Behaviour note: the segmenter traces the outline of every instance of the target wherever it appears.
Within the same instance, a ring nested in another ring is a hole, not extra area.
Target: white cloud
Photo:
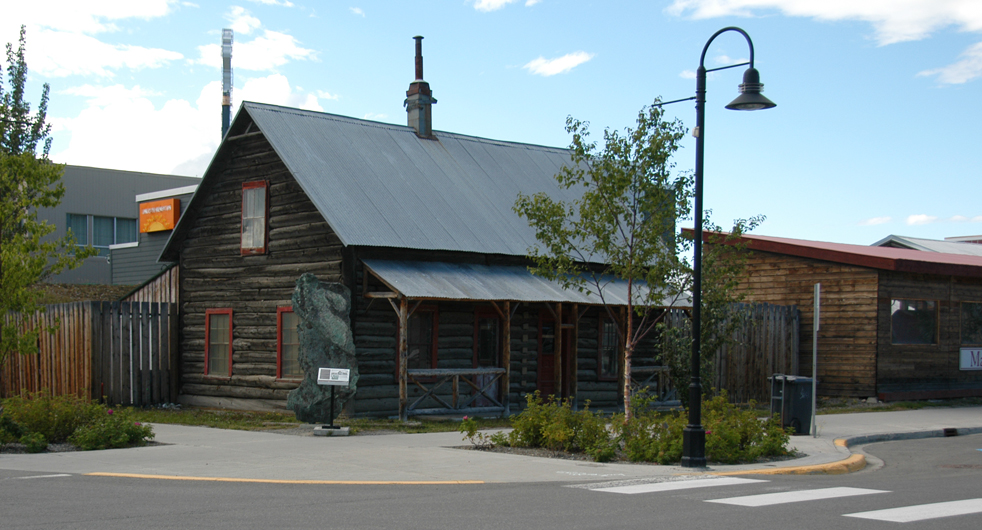
[[[49,118],[54,130],[71,132],[69,144],[64,150],[55,152],[51,158],[57,162],[128,170],[196,175],[203,173],[219,143],[221,128],[221,82],[215,81],[203,87],[195,103],[175,98],[156,105],[151,98],[155,93],[137,86],[127,88],[121,85],[102,87],[87,85],[67,89],[62,93],[86,97],[87,107],[75,118]],[[294,90],[285,76],[275,75],[247,80],[241,90],[235,92],[233,106],[237,107],[239,101],[248,100],[321,111],[317,95]]]
[[[961,84],[978,77],[982,76],[982,41],[970,47],[961,54],[962,60],[944,67],[920,72],[918,76],[938,76],[938,81],[945,84]]]
[[[387,119],[388,115],[383,113],[379,114],[375,113],[368,113],[363,116],[363,119],[368,120],[381,121]]]
[[[41,8],[30,2],[11,2],[0,19],[0,42],[16,44],[21,23],[27,26],[27,61],[33,71],[44,76],[59,77],[70,75],[95,75],[109,78],[119,69],[155,68],[184,57],[179,53],[162,49],[110,44],[92,35],[119,31],[116,22],[128,19],[146,20],[168,15],[176,3],[174,0],[149,0],[138,2],[103,0],[93,0],[82,2],[63,2],[56,6]]]
[[[672,15],[689,15],[697,19],[736,16],[748,17],[776,10],[788,16],[807,17],[825,21],[844,20],[859,20],[868,22],[873,25],[877,42],[881,45],[926,38],[932,32],[947,26],[955,26],[964,31],[982,31],[982,5],[976,0],[797,0],[676,0],[666,10]]]
[[[0,36],[5,38],[4,42],[15,42],[21,23],[28,26],[29,36],[40,27],[72,33],[96,33],[118,31],[115,21],[133,18],[146,20],[167,15],[172,11],[175,0],[143,0],[139,1],[117,0],[87,0],[81,1],[59,2],[55,5],[45,5],[42,9],[34,2],[7,2],[3,9],[3,16],[0,20]]]
[[[908,216],[906,222],[907,225],[920,225],[929,224],[937,221],[939,219],[937,217],[924,214],[917,214]]]
[[[237,34],[249,34],[254,29],[258,29],[262,26],[259,19],[253,16],[245,9],[239,6],[232,6],[225,17],[230,23],[231,29]]]
[[[497,10],[502,8],[509,4],[517,2],[519,0],[473,0],[474,8],[479,11],[488,12]],[[526,0],[524,4],[527,8],[528,7],[538,4],[542,0]]]
[[[267,77],[247,79],[242,89],[234,92],[234,97],[237,101],[233,104],[238,106],[238,101],[252,101],[319,111],[323,111],[315,94],[305,94],[300,91],[294,91],[286,77],[280,74],[273,74]]]
[[[696,72],[691,70],[685,70],[681,72],[680,71],[679,77],[683,78],[684,79],[688,79],[695,80],[697,76],[696,77]]]
[[[295,5],[288,0],[249,0],[249,1],[262,4],[269,5],[276,5],[286,7],[292,7]]]
[[[547,60],[541,56],[523,66],[533,74],[545,76],[550,76],[562,73],[568,72],[577,66],[588,61],[594,57],[594,54],[590,54],[582,51],[578,51],[558,58]]]
[[[864,220],[859,223],[860,226],[872,226],[884,224],[888,223],[893,219],[887,216],[885,217],[876,217]]]
[[[42,30],[37,34],[28,36],[27,61],[33,71],[48,77],[62,77],[70,75],[95,75],[103,77],[112,77],[115,71],[123,68],[134,69],[161,67],[170,62],[182,59],[183,55],[177,52],[154,48],[146,48],[138,46],[108,44],[90,36],[74,33]]]
[[[951,217],[948,221],[951,222],[967,222],[969,219],[965,216],[960,215],[956,215]]]
[[[356,7],[350,7],[349,9],[353,14],[358,15],[364,17],[366,16],[364,11],[360,8]]]
[[[506,5],[514,2],[517,0],[474,0],[474,8],[479,11],[488,12],[497,10],[502,8]]]
[[[971,222],[982,222],[982,216],[976,216],[972,218],[971,217]]]
[[[316,51],[299,46],[299,42],[293,36],[283,33],[268,30],[264,30],[264,34],[249,42],[236,42],[233,47],[232,56],[232,65],[234,69],[240,69],[256,71],[269,71],[285,64],[291,60],[304,60],[316,58]],[[208,65],[220,70],[222,66],[221,51],[221,45],[216,43],[197,47],[201,56],[191,63]]]
[[[339,100],[340,96],[336,94],[332,94],[326,91],[319,90],[314,93],[320,98],[332,100]]]

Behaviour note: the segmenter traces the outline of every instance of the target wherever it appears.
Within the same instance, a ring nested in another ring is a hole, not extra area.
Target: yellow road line
[[[179,476],[120,473],[108,473],[97,472],[85,474],[91,476],[169,480],[198,481],[225,482],[250,483],[295,484],[330,485],[466,485],[485,484],[485,481],[468,481],[464,480],[456,481],[342,481],[320,480],[294,480],[209,477]]]

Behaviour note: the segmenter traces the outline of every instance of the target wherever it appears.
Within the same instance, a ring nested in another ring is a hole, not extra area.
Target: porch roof
[[[363,259],[365,266],[378,278],[396,293],[411,299],[440,300],[542,302],[556,302],[600,305],[605,302],[596,294],[564,289],[559,283],[532,274],[526,267],[520,266],[397,260]],[[611,277],[604,289],[606,302],[611,305],[627,305],[627,282]],[[666,295],[662,301],[661,307],[690,308],[692,303],[687,295],[676,301]]]

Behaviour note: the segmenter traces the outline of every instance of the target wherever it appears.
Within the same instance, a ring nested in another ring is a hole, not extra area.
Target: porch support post
[[[502,400],[504,407],[504,417],[510,416],[510,379],[511,357],[511,312],[510,301],[505,301],[504,305],[503,340],[502,364],[505,371],[502,382]]]
[[[399,374],[398,378],[399,386],[399,415],[400,421],[408,421],[408,394],[407,390],[408,376],[408,299],[402,296],[399,303],[398,316],[399,321],[398,328],[398,349],[397,354],[399,361]]]
[[[554,328],[555,329],[554,350],[554,373],[556,397],[560,400],[562,399],[563,380],[562,373],[562,302],[556,304],[555,316],[556,320]]]
[[[578,304],[574,303],[572,309],[573,321],[573,334],[571,348],[571,357],[569,364],[571,372],[569,384],[570,396],[573,400],[573,407],[576,411],[578,399],[577,397],[578,369],[578,350],[579,322],[580,314],[578,309]]]

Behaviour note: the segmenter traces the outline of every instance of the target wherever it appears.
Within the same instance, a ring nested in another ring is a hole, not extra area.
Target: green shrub
[[[618,434],[624,446],[624,452],[627,459],[633,462],[656,462],[662,465],[676,463],[682,458],[682,434],[687,421],[683,414],[677,412],[663,413],[652,411],[646,411],[642,413],[637,413],[627,422],[618,425]]]
[[[23,428],[6,414],[0,412],[0,444],[12,443],[18,441],[24,433]]]
[[[725,391],[718,396],[705,401],[703,407],[703,425],[706,429],[706,456],[709,461],[731,464],[737,463],[752,462],[762,457],[784,456],[788,454],[789,434],[783,430],[777,417],[773,416],[763,420],[759,418],[753,401],[744,409],[729,403]]]
[[[45,391],[9,398],[4,403],[5,414],[13,421],[20,425],[25,432],[41,434],[50,443],[64,443],[78,427],[90,421],[97,416],[102,407],[72,395],[54,396]]]
[[[521,447],[540,447],[552,450],[571,452],[585,452],[597,461],[609,461],[615,456],[618,446],[617,440],[612,438],[607,426],[607,420],[602,414],[590,411],[588,401],[582,410],[573,411],[571,400],[558,401],[551,395],[544,402],[538,392],[526,396],[527,404],[525,409],[511,420],[513,430],[506,436],[498,436],[492,439],[500,444]]]
[[[129,411],[107,409],[101,415],[97,416],[94,420],[79,427],[71,436],[68,441],[83,450],[95,450],[145,445],[147,441],[154,437],[152,427],[133,420],[132,415]]]
[[[19,439],[20,443],[24,445],[28,453],[39,453],[44,451],[47,449],[48,443],[44,436],[39,433],[29,433],[24,435]]]

